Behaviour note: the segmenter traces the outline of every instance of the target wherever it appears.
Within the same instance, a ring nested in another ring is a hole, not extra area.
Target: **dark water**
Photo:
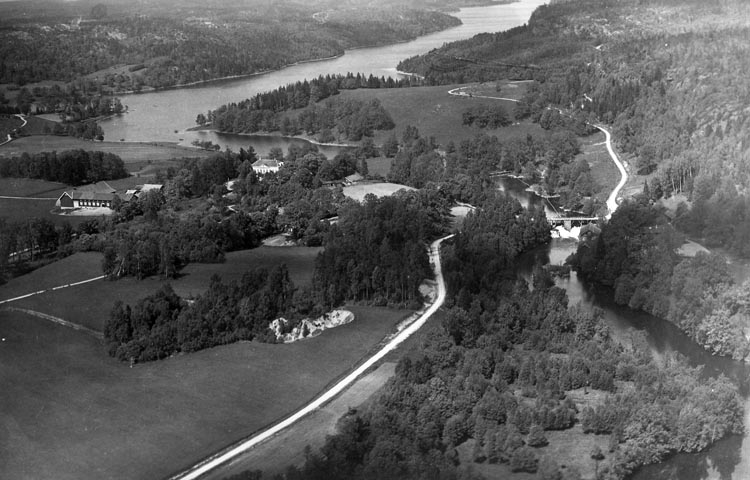
[[[423,54],[448,42],[469,38],[479,33],[505,30],[525,24],[534,10],[547,0],[522,0],[511,4],[480,7],[464,8],[454,15],[462,20],[462,25],[396,45],[350,50],[340,57],[322,61],[304,63],[288,67],[281,70],[245,78],[214,82],[191,88],[167,90],[149,93],[123,96],[122,101],[129,109],[129,113],[101,122],[107,140],[178,142],[187,145],[200,136],[225,147],[224,139],[213,134],[186,131],[195,125],[196,116],[227,103],[241,101],[258,93],[271,90],[287,84],[328,74],[362,73],[366,75],[399,77],[396,66],[401,60],[419,54]]]
[[[601,309],[614,337],[626,340],[635,332],[644,332],[653,354],[659,358],[670,352],[677,352],[685,357],[691,366],[703,365],[703,375],[716,376],[723,374],[737,383],[745,400],[745,428],[750,432],[750,366],[724,357],[712,356],[671,323],[648,314],[615,304],[611,290],[587,284],[578,278],[575,272],[571,272],[570,278],[557,278],[556,285],[566,290],[571,305],[580,302],[584,307]],[[645,467],[632,476],[630,480],[704,480],[708,479],[735,480],[750,480],[750,442],[746,436],[732,436],[717,443],[707,451],[695,454],[678,454],[660,464]],[[577,246],[577,240],[556,238],[548,244],[524,255],[519,261],[519,273],[528,278],[535,263],[561,265]],[[523,185],[514,179],[498,179],[500,188],[516,198],[524,205],[541,205],[544,201],[532,193],[525,191]]]

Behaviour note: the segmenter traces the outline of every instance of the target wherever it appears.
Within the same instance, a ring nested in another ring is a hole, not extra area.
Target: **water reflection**
[[[557,286],[566,290],[571,305],[579,303],[586,308],[599,308],[614,337],[626,341],[636,332],[644,332],[646,340],[654,355],[661,357],[673,351],[683,355],[691,366],[703,366],[703,375],[711,377],[723,374],[736,381],[745,400],[745,429],[750,429],[750,404],[747,400],[750,393],[750,366],[724,357],[712,356],[671,323],[639,311],[615,304],[611,289],[594,286],[581,280],[574,271],[569,278],[557,278],[555,282]],[[747,437],[733,435],[718,442],[705,452],[674,455],[662,463],[645,467],[631,476],[632,480],[750,480],[750,441]],[[528,279],[535,264],[562,265],[570,254],[576,250],[577,241],[569,239],[553,239],[550,243],[520,256],[517,266],[517,274]],[[500,188],[527,206],[541,204],[542,200],[509,179],[499,179]]]

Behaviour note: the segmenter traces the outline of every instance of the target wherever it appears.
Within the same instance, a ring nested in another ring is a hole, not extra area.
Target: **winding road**
[[[624,165],[620,160],[615,152],[611,142],[611,136],[610,132],[600,125],[592,125],[596,128],[604,133],[606,138],[606,147],[611,158],[620,172],[621,176],[620,180],[607,199],[606,204],[609,211],[605,218],[609,219],[618,206],[617,199],[622,189],[627,182],[629,177],[626,169]],[[481,95],[474,95],[463,91],[466,87],[457,87],[447,92],[451,95],[473,98],[482,98],[516,102],[520,100],[510,98]],[[561,114],[565,115],[564,111],[557,109]],[[546,107],[550,109],[553,107]]]
[[[444,303],[446,296],[446,289],[442,272],[439,252],[441,243],[454,235],[449,235],[433,242],[428,250],[431,262],[434,266],[437,294],[435,301],[413,322],[398,333],[378,351],[366,360],[357,368],[309,403],[290,416],[267,429],[213,456],[206,459],[189,469],[169,478],[171,480],[191,480],[196,479],[225,463],[230,461],[287,428],[293,425],[307,415],[318,409],[338,395],[379,361],[421,328],[426,322]]]

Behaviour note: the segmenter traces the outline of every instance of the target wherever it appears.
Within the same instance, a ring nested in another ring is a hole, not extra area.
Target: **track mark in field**
[[[17,312],[26,314],[49,321],[79,331],[92,335],[98,339],[103,340],[103,333],[93,330],[81,325],[57,317],[33,310],[15,307],[3,307],[2,310],[5,311]]]
[[[85,280],[41,290],[23,295],[4,300],[0,300],[0,304],[8,303],[26,298],[44,293],[50,291],[54,291],[70,287],[88,283],[106,278],[104,275]]]

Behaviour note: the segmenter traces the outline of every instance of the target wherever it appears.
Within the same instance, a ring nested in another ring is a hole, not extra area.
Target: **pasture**
[[[434,136],[436,140],[443,148],[451,141],[457,144],[464,140],[472,138],[481,133],[496,136],[501,140],[511,138],[524,138],[528,133],[540,134],[544,131],[537,125],[527,120],[504,128],[494,129],[481,129],[475,126],[463,125],[462,114],[471,107],[483,104],[495,106],[500,102],[511,119],[515,103],[510,101],[463,96],[449,95],[449,91],[459,86],[445,86],[392,89],[363,89],[342,91],[340,95],[344,98],[353,98],[363,101],[378,99],[394,120],[396,126],[394,130],[375,132],[374,142],[379,145],[394,133],[399,140],[407,125],[418,126],[421,135],[425,137]],[[499,94],[494,91],[495,87],[494,81],[491,85],[492,91],[487,94],[511,98],[521,98],[525,89],[523,84],[502,87]],[[479,89],[483,94],[488,85],[469,84],[470,89]]]
[[[94,337],[23,313],[0,308],[0,376],[1,425],[5,427],[3,447],[0,451],[0,478],[45,478],[72,479],[89,478],[147,479],[167,477],[234,441],[238,441],[299,407],[352,367],[410,312],[383,308],[350,306],[356,321],[328,331],[315,338],[289,344],[237,343],[130,367],[107,356],[102,343]],[[111,283],[102,280],[13,302],[9,306],[35,310],[100,329],[116,297],[131,303],[159,287],[160,279],[135,280],[125,279]],[[229,254],[225,264],[189,266],[173,284],[179,294],[204,290],[213,272],[227,279],[238,278],[248,266],[268,266],[283,261],[288,264],[293,281],[298,284],[310,283],[312,264],[318,249],[265,247]],[[0,300],[25,293],[100,275],[101,255],[93,253],[77,254],[0,286]]]
[[[388,196],[392,195],[396,192],[403,189],[408,190],[414,190],[414,187],[391,183],[361,183],[343,187],[343,194],[347,197],[362,202],[367,194],[373,194],[379,197]]]

